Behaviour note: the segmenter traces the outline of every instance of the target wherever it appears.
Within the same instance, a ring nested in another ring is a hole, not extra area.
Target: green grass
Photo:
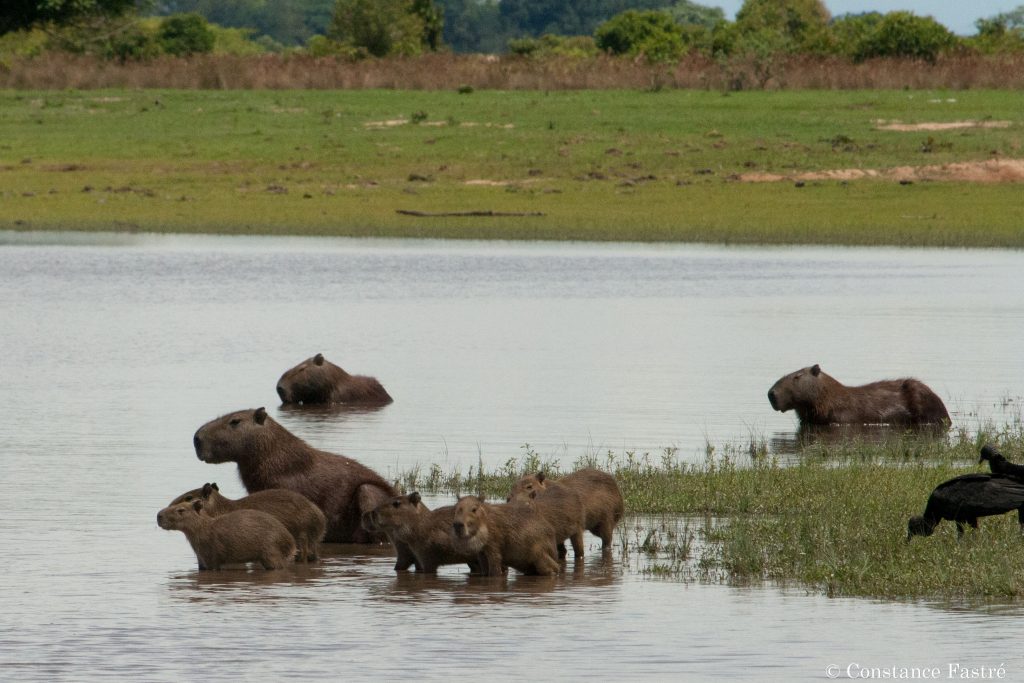
[[[974,436],[958,433],[947,440],[907,436],[872,445],[855,441],[807,447],[797,463],[787,467],[762,454],[751,459],[747,451],[709,449],[704,463],[684,465],[671,450],[656,456],[629,454],[585,457],[571,466],[598,465],[617,476],[630,515],[677,515],[638,531],[624,523],[616,540],[624,557],[637,552],[651,558],[645,571],[684,579],[723,580],[743,584],[769,581],[830,595],[961,600],[1016,598],[1024,595],[1024,541],[1014,514],[981,519],[979,531],[970,531],[959,541],[953,523],[943,522],[932,537],[905,542],[907,518],[921,513],[934,486],[959,474],[983,469],[977,463],[978,445],[991,439],[1011,458],[1019,461],[1024,453],[1024,430],[1018,425]],[[401,482],[408,490],[451,493],[482,492],[493,498],[502,498],[519,475],[541,469],[557,475],[560,464],[542,459],[528,447],[525,455],[494,471],[443,472],[439,467],[406,473]],[[693,523],[694,516],[706,518],[707,523]]]
[[[393,91],[124,91],[0,92],[0,228],[480,238],[998,246],[1024,246],[1020,185],[879,180],[759,183],[736,182],[736,175],[752,172],[782,173],[851,168],[881,169],[1022,156],[1020,94],[1000,91],[810,91],[722,93],[701,91],[451,92]],[[1011,121],[1009,128],[913,133],[875,130],[877,119],[915,122],[971,119]],[[396,214],[397,208],[439,213],[457,211],[542,212],[542,217],[418,218]],[[422,122],[376,128],[369,123],[422,118]]]

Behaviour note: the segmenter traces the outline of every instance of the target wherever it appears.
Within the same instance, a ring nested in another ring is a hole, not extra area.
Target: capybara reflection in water
[[[298,550],[297,559],[305,561],[317,560],[318,554],[318,544],[324,537],[326,530],[326,518],[322,511],[306,497],[296,492],[279,488],[260,491],[236,500],[229,499],[221,494],[216,483],[207,483],[202,487],[186,492],[173,500],[170,505],[198,500],[203,501],[203,510],[211,516],[216,517],[226,513],[244,509],[258,510],[273,515],[285,526],[295,539]]]
[[[327,520],[325,541],[335,543],[362,543],[383,540],[362,529],[360,522],[361,514],[397,494],[386,481],[370,469],[352,459],[313,448],[268,416],[264,408],[234,412],[211,421],[198,429],[193,439],[198,459],[208,463],[235,462],[243,484],[249,493],[277,488],[292,490],[305,496],[323,511]]]
[[[466,496],[459,499],[455,507],[452,524],[455,549],[461,553],[476,554],[481,574],[492,576],[502,575],[509,566],[525,574],[554,575],[559,571],[554,530],[550,523],[529,506],[517,504],[491,505],[474,496]]]
[[[204,513],[202,500],[195,500],[189,503],[180,503],[165,508],[157,514],[158,525],[163,529],[183,531],[196,555],[200,570],[217,570],[226,564],[257,562],[267,569],[281,569],[296,552],[296,545],[293,537],[279,520],[267,513],[254,510],[239,510],[214,517]]]
[[[783,412],[794,409],[802,425],[859,424],[886,424],[902,426],[950,425],[950,417],[941,399],[925,384],[913,378],[905,378],[879,381],[859,386],[846,386],[824,372],[817,364],[788,374],[777,381],[768,392],[769,402],[774,410]]]
[[[610,549],[614,530],[624,514],[624,501],[617,483],[612,475],[594,468],[583,468],[567,475],[560,480],[548,479],[543,472],[521,478],[512,488],[509,498],[514,499],[524,496],[539,495],[553,486],[562,486],[578,494],[583,506],[584,528],[602,539],[602,549],[606,550]]]
[[[531,485],[514,486],[506,502],[530,505],[551,524],[555,532],[559,559],[567,555],[564,541],[570,538],[575,558],[584,557],[583,535],[585,528],[585,511],[581,496],[576,490],[556,482],[547,482],[545,487]],[[545,476],[540,472],[537,476],[543,481]]]
[[[376,378],[365,376],[351,375],[340,367],[326,360],[322,353],[306,360],[285,372],[278,381],[276,391],[284,404],[327,404],[334,403],[379,406],[389,404],[393,400]]]
[[[477,553],[457,550],[452,532],[455,506],[445,506],[432,511],[422,504],[420,494],[414,492],[407,495],[394,497],[364,515],[364,527],[385,532],[396,545],[400,543],[408,546],[415,557],[418,571],[434,573],[439,566],[466,563],[474,570],[478,570]]]

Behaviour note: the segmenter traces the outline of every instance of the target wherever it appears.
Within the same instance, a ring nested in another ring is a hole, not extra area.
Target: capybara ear
[[[411,504],[415,506],[419,504],[421,500],[421,496],[418,492],[414,492],[409,495],[409,500]]]
[[[201,511],[203,507],[203,504],[201,499],[196,499],[193,503],[192,508],[197,512]]]
[[[536,477],[538,482],[543,483],[543,482],[545,478],[545,474],[542,471],[537,473]]]
[[[811,371],[812,375],[816,376],[820,375],[821,371],[820,365],[816,364],[812,366]]]
[[[213,482],[211,485],[212,489],[215,490],[219,492],[219,488],[216,482]]]
[[[314,358],[314,363],[319,366],[323,364],[325,359],[322,353],[318,353]]]
[[[266,422],[267,415],[265,407],[260,407],[255,411],[254,415],[254,419],[257,424],[262,425]]]
[[[208,498],[216,487],[210,483],[205,483],[202,489],[202,498]]]

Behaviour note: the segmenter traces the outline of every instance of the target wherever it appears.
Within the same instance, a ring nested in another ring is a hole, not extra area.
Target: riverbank
[[[0,91],[0,229],[174,232],[620,241],[1024,247],[1024,207],[1018,199],[1024,175],[1019,96],[1009,91],[787,91],[783,92],[631,91],[240,91],[106,90],[102,91]]]
[[[542,470],[556,475],[583,465],[598,466],[616,476],[625,497],[628,515],[665,515],[662,522],[635,539],[628,528],[620,528],[615,552],[649,554],[658,574],[686,580],[723,581],[741,585],[769,582],[833,596],[959,600],[1007,599],[1024,595],[1024,543],[1015,513],[980,519],[980,528],[958,540],[954,523],[943,522],[931,537],[906,542],[908,517],[921,514],[933,487],[957,475],[988,469],[977,464],[978,444],[988,439],[997,440],[1008,457],[1020,461],[1024,452],[1024,434],[1018,424],[999,433],[957,434],[947,440],[907,436],[873,444],[856,441],[808,444],[797,463],[783,466],[753,443],[750,449],[717,451],[709,447],[707,461],[696,466],[679,463],[671,450],[658,454],[614,454],[586,459],[560,469],[559,462],[544,462],[532,451],[494,471],[445,472],[439,467],[406,473],[401,480],[406,489],[440,493],[480,493],[501,500],[521,473]]]

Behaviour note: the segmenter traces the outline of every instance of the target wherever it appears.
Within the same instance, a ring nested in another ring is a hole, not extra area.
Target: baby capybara
[[[474,496],[464,496],[458,500],[453,515],[452,528],[455,550],[468,555],[476,554],[480,572],[485,575],[494,576],[501,575],[510,566],[525,574],[554,575],[559,571],[554,530],[550,523],[529,506],[514,504],[491,505]]]
[[[436,573],[438,566],[467,563],[472,569],[477,570],[476,552],[461,552],[455,548],[452,528],[455,506],[445,506],[432,511],[422,504],[420,494],[415,492],[407,495],[395,497],[383,503],[364,517],[364,526],[387,533],[392,542],[406,544],[415,556],[418,571]]]
[[[326,530],[326,519],[322,511],[303,495],[286,489],[269,489],[257,492],[236,500],[229,499],[221,494],[216,483],[207,483],[202,487],[186,492],[173,500],[170,505],[201,500],[206,513],[214,517],[237,510],[246,509],[258,510],[273,515],[285,526],[295,539],[298,550],[297,558],[307,562],[318,558],[318,544],[324,537]]]
[[[596,536],[602,538],[602,549],[610,548],[614,530],[624,514],[624,501],[617,483],[612,475],[594,468],[583,468],[565,476],[559,480],[552,480],[546,477],[543,472],[521,478],[513,487],[510,498],[542,491],[554,484],[560,484],[579,494],[584,510],[584,527]]]
[[[784,412],[794,409],[802,425],[859,424],[886,424],[904,426],[949,425],[951,420],[942,400],[925,384],[913,378],[906,378],[879,381],[859,386],[846,386],[824,372],[817,364],[788,374],[777,381],[768,392],[769,402],[774,410]]]
[[[371,510],[396,494],[386,481],[370,469],[352,459],[313,448],[268,416],[264,408],[234,412],[213,420],[198,429],[193,439],[198,459],[208,463],[236,462],[242,482],[249,493],[281,487],[302,494],[322,510],[327,518],[326,542],[341,543],[349,542],[362,543],[381,540],[361,528],[360,519],[363,512]]]
[[[334,403],[382,406],[388,404],[393,400],[377,379],[373,377],[352,375],[324,358],[323,354],[319,354],[306,360],[285,372],[278,381],[276,391],[284,404],[327,404]]]
[[[258,562],[266,569],[281,569],[296,554],[295,540],[282,523],[270,514],[254,510],[238,510],[215,517],[205,514],[202,501],[195,500],[189,503],[181,503],[164,508],[157,515],[158,525],[163,529],[183,531],[196,555],[200,570],[217,570],[226,564]]]
[[[564,558],[567,554],[564,541],[570,538],[575,558],[584,557],[583,534],[585,527],[585,511],[581,496],[576,490],[556,482],[549,482],[543,487],[537,486],[532,488],[514,487],[506,502],[530,505],[554,527],[559,558]],[[543,480],[543,473],[539,475]]]

